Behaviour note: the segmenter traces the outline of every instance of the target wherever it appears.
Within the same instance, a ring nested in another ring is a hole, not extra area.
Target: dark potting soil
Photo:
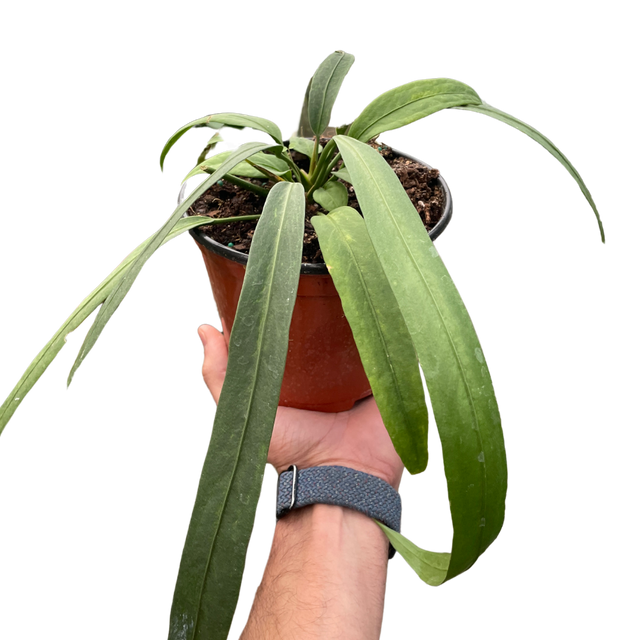
[[[431,230],[439,220],[442,215],[444,204],[444,194],[437,181],[439,174],[438,169],[430,169],[414,161],[398,155],[389,148],[379,143],[372,143],[393,169],[406,191],[427,230]],[[261,214],[265,198],[222,180],[222,184],[215,184],[196,201],[188,211],[188,215],[201,215],[217,218]],[[218,242],[248,254],[257,220],[205,226],[200,227],[204,232]],[[322,263],[323,259],[316,233],[309,219],[318,211],[323,211],[318,204],[307,204],[303,252],[303,263]],[[348,205],[360,211],[353,187],[345,182],[349,195]],[[308,158],[293,151],[293,158],[303,169],[308,170]],[[256,180],[251,181],[266,187],[266,183]]]

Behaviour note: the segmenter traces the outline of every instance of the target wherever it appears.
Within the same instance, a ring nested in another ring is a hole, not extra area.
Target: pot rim
[[[246,265],[248,260],[248,255],[217,242],[199,227],[189,230],[190,234],[198,244],[215,253],[238,263]],[[440,219],[428,234],[432,241],[439,237],[451,220],[452,214],[452,199],[450,189],[440,173],[437,180],[443,191],[445,199],[443,212]],[[314,275],[325,275],[329,273],[325,263],[301,263],[301,274]],[[432,169],[430,165],[410,155],[391,147],[394,153]],[[183,201],[186,187],[186,182],[182,187],[178,197],[178,205]]]

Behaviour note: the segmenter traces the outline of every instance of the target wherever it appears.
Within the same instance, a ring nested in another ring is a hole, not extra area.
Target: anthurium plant
[[[594,201],[575,168],[551,141],[532,127],[484,102],[470,86],[451,79],[418,80],[390,90],[373,100],[350,124],[329,129],[333,104],[355,57],[339,50],[324,59],[306,88],[299,129],[286,143],[277,124],[260,117],[220,112],[192,121],[176,131],[162,150],[160,165],[174,144],[191,128],[207,127],[216,131],[187,177],[209,174],[151,237],[134,250],[78,307],[36,357],[0,409],[0,431],[64,344],[66,336],[100,308],[69,374],[69,383],[152,254],[165,242],[194,227],[258,218],[229,345],[229,362],[180,567],[170,619],[169,639],[226,638],[235,607],[264,471],[287,354],[289,328],[299,279],[307,202],[319,204],[311,220],[351,329],[375,399],[394,445],[408,471],[414,475],[426,469],[428,413],[420,371],[424,374],[442,447],[454,533],[451,548],[447,553],[422,550],[402,535],[381,526],[396,549],[427,584],[438,585],[469,569],[497,536],[503,524],[507,477],[507,466],[499,412],[486,359],[468,313],[452,279],[397,176],[371,142],[380,134],[406,125],[444,109],[474,111],[499,120],[523,132],[548,150],[571,174],[594,211],[604,242],[604,231]],[[267,197],[261,214],[218,219],[184,214],[212,185],[222,179]],[[212,155],[223,127],[249,128],[269,134],[271,142],[247,142],[234,151]],[[349,207],[347,183],[353,186],[361,212]],[[308,157],[308,171],[294,161],[293,150]]]

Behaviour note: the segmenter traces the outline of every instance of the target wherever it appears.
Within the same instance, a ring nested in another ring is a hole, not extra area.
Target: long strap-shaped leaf
[[[317,233],[324,258],[339,295],[382,418],[397,451],[409,473],[420,473],[426,468],[428,459],[427,437],[428,416],[418,362],[411,338],[392,290],[371,242],[363,219],[354,209],[345,206],[334,210],[328,215],[316,215],[311,220]]]
[[[87,296],[67,319],[50,340],[31,363],[21,378],[0,408],[0,434],[17,408],[65,344],[67,335],[79,327],[107,298],[122,276],[151,240],[152,236],[141,244],[125,258],[111,274]],[[163,244],[183,233],[187,230],[205,224],[215,224],[216,220],[202,216],[194,216],[180,220],[169,235],[164,239]],[[231,219],[222,219],[218,222],[227,222]]]
[[[364,142],[384,132],[401,127],[446,108],[470,104],[481,104],[481,100],[477,93],[466,84],[450,79],[430,79],[411,82],[386,92],[370,103],[349,127],[348,135]]]
[[[598,224],[602,242],[605,243],[605,235],[603,225],[598,211],[594,201],[589,191],[578,172],[573,166],[565,155],[544,135],[532,127],[520,120],[483,102],[481,105],[468,105],[456,107],[462,109],[477,112],[489,116],[507,124],[524,133],[542,146],[559,161],[576,181],[585,197],[594,211]]]
[[[505,451],[498,409],[492,384],[479,341],[461,298],[416,212],[398,179],[382,157],[372,147],[344,136],[336,136],[336,141],[352,180],[372,242],[395,295],[412,338],[426,379],[442,446],[454,532],[451,557],[444,575],[441,569],[429,573],[431,583],[439,583],[468,569],[497,536],[503,523],[507,476]],[[398,552],[407,556],[406,547],[398,546]]]
[[[236,316],[230,337],[228,367],[216,414],[211,441],[204,465],[180,567],[171,614],[169,640],[223,640],[227,635],[237,601],[247,548],[261,486],[268,448],[277,407],[288,345],[289,327],[298,285],[304,228],[305,199],[302,184],[279,183],[270,192],[254,236]]]
[[[248,115],[233,113],[220,113],[203,117],[186,124],[176,131],[168,140],[163,148],[160,158],[160,166],[163,168],[164,161],[169,151],[177,141],[189,130],[193,128],[212,125],[219,129],[223,126],[230,126],[241,129],[247,127],[267,133],[280,145],[282,144],[282,134],[279,128],[275,123],[263,118]]]
[[[76,371],[95,344],[105,326],[130,289],[142,268],[149,258],[162,243],[183,215],[199,197],[209,189],[216,181],[220,179],[231,169],[242,161],[258,152],[274,146],[269,144],[253,142],[242,145],[223,162],[220,167],[190,194],[175,210],[169,219],[156,233],[146,245],[143,250],[113,289],[101,308],[85,339],[68,377],[67,383],[69,386]]]
[[[168,220],[161,222],[151,234],[132,248],[128,254],[108,271],[98,282],[73,308],[32,357],[5,395],[0,406],[0,439],[2,437],[20,409],[68,344],[70,336],[83,327],[93,315],[93,319],[87,328],[63,383],[63,388],[68,391],[73,381],[70,377],[75,366],[74,378],[82,364],[82,358],[94,348],[101,336],[95,336],[96,321],[100,313],[94,315],[99,308],[101,312],[106,300],[111,299],[118,284],[129,283],[129,293],[152,258],[165,246],[188,229],[203,224],[216,224],[215,219],[198,216],[201,220],[192,224],[180,217],[197,198],[227,171],[246,158],[265,149],[268,145],[258,142],[241,144],[220,169],[200,183],[183,203],[174,210]],[[119,299],[121,305],[127,297],[122,293]]]

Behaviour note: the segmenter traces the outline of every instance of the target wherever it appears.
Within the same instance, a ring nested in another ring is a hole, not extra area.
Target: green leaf
[[[589,191],[578,172],[563,153],[546,137],[541,133],[532,127],[514,117],[491,106],[483,102],[482,104],[476,105],[469,105],[458,107],[465,110],[474,111],[489,116],[507,124],[524,133],[542,146],[559,161],[576,181],[595,214],[599,228],[602,242],[605,243],[605,235],[602,222],[594,201]]]
[[[480,344],[461,297],[409,198],[393,171],[373,148],[350,137],[336,136],[335,140],[351,176],[371,240],[389,281],[411,336],[426,380],[441,441],[454,532],[451,556],[446,575],[447,580],[468,569],[497,536],[503,523],[507,476],[506,458],[498,408],[490,376]],[[443,580],[434,575],[433,581]]]
[[[313,74],[306,79],[307,80],[302,91],[302,97],[298,108],[298,112],[291,137],[291,141],[295,138],[313,138],[313,131],[309,122],[309,87]]]
[[[342,183],[336,182],[328,182],[322,187],[313,192],[313,199],[325,209],[330,212],[339,207],[346,206],[348,202],[348,193],[346,188]]]
[[[428,457],[427,440],[428,416],[418,362],[411,338],[390,285],[371,242],[363,219],[358,212],[349,207],[340,207],[327,216],[320,214],[311,218],[326,263],[341,300],[345,315],[350,325],[366,373],[383,420],[398,454],[411,474],[423,472],[427,465]]]
[[[336,128],[336,135],[346,134],[349,129],[351,125],[352,124],[345,124]]]
[[[343,81],[354,61],[354,56],[342,51],[336,51],[327,57],[318,68],[313,76],[309,87],[308,104],[308,117],[310,126],[315,135],[320,137],[329,125],[332,109]]]
[[[128,292],[145,263],[165,239],[182,216],[200,196],[206,192],[216,181],[220,179],[237,164],[248,157],[273,146],[267,143],[245,143],[226,159],[219,168],[201,184],[176,208],[174,212],[164,225],[159,229],[114,288],[102,306],[93,324],[86,337],[69,375],[67,384],[70,384],[74,374],[96,342],[105,326]]]
[[[285,176],[289,171],[289,167],[286,162],[272,155],[262,153],[258,153],[251,157],[251,162],[268,170],[277,175]],[[234,152],[230,151],[226,151],[215,155],[205,160],[191,170],[183,180],[184,182],[195,175],[206,173],[212,173],[218,169],[230,156]],[[234,176],[246,177],[258,179],[265,179],[265,175],[257,169],[253,167],[244,160],[227,173]]]
[[[314,148],[314,142],[307,138],[294,136],[290,139],[289,144],[289,148],[298,152],[312,159]],[[322,145],[318,145],[318,152],[320,153],[323,149]]]
[[[439,587],[445,580],[451,559],[451,552],[447,549],[433,549],[421,546],[406,535],[396,532],[374,518],[374,522],[386,533],[387,537],[403,561],[419,580],[428,587]]]
[[[197,163],[203,162],[206,158],[209,152],[213,150],[217,144],[223,140],[219,133],[215,133],[210,139],[198,158]]]
[[[289,328],[299,280],[304,228],[305,198],[302,184],[278,183],[270,192],[254,235],[235,321],[230,337],[228,367],[216,414],[210,446],[206,457],[180,566],[171,613],[169,640],[192,640],[196,638],[219,640],[226,638],[238,597],[247,547],[252,528],[278,402],[288,346]]]
[[[123,262],[99,285],[87,296],[67,319],[28,367],[21,378],[0,408],[0,434],[17,408],[65,344],[67,336],[81,325],[107,298],[131,265],[151,241],[151,236],[127,256]],[[187,230],[205,224],[214,224],[218,221],[209,217],[197,216],[181,219],[167,237],[163,240],[162,245]],[[219,222],[228,222],[228,218]]]
[[[351,179],[348,170],[344,167],[334,172],[331,175],[342,180],[351,184]]]
[[[162,150],[160,158],[160,166],[163,168],[164,161],[169,151],[176,142],[189,130],[193,128],[202,127],[222,128],[224,126],[230,126],[236,128],[242,128],[247,127],[264,132],[271,136],[278,144],[282,145],[282,135],[277,125],[267,119],[246,115],[234,113],[221,113],[210,115],[193,121],[185,125],[176,131],[169,139]]]
[[[352,124],[348,132],[349,136],[365,142],[377,136],[381,133],[401,127],[432,114],[443,109],[470,104],[481,104],[481,100],[475,91],[467,85],[452,79],[429,79],[415,81],[398,87],[384,93],[369,104]]]

